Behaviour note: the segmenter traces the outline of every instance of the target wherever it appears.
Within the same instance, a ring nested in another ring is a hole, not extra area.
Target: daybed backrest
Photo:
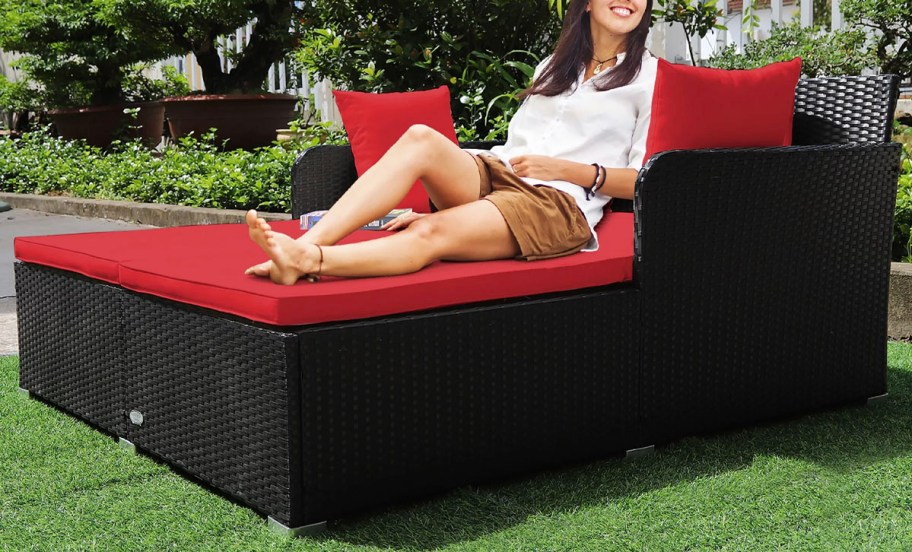
[[[856,142],[888,142],[892,135],[892,125],[898,92],[898,77],[894,75],[876,75],[872,76],[854,76],[802,79],[797,86],[795,101],[795,116],[793,126],[793,145],[842,144]]]
[[[856,142],[889,142],[892,134],[892,124],[898,93],[898,77],[894,75],[828,77],[801,80],[796,88],[793,145],[842,144]],[[357,177],[351,152],[349,146],[320,146],[304,152],[296,162],[293,170],[292,213],[294,217],[313,210],[329,208]],[[614,210],[632,211],[630,201],[615,201]],[[473,143],[462,146],[487,149],[494,143]]]

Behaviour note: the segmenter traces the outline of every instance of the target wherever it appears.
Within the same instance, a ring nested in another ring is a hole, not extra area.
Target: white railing
[[[813,19],[813,2],[809,0],[801,1],[799,9],[796,0],[770,0],[769,7],[756,8],[756,0],[717,0],[717,7],[722,10],[723,15],[720,22],[728,29],[711,31],[701,40],[698,36],[686,37],[680,24],[669,25],[663,22],[657,22],[654,26],[647,45],[654,54],[677,63],[690,63],[687,44],[690,39],[697,61],[709,59],[727,45],[734,44],[739,52],[743,51],[744,46],[750,41],[769,37],[772,25],[786,23],[798,17],[803,27],[811,27]],[[832,16],[830,24],[832,29],[842,28],[844,24],[840,9],[840,0],[831,0]],[[759,18],[759,24],[751,30],[750,34],[746,33],[742,20],[744,9],[751,7],[753,14]]]
[[[302,116],[306,119],[311,118],[315,121],[330,121],[341,125],[341,119],[332,94],[332,83],[327,79],[316,81],[306,72],[295,71],[293,64],[285,60],[273,64],[269,70],[265,88],[270,92],[298,95],[302,101]],[[242,50],[250,40],[253,28],[253,21],[247,25],[238,29],[235,33],[221,38],[219,42],[218,49],[223,71],[228,72],[234,68],[232,58]],[[204,84],[201,71],[193,54],[164,60],[161,64],[175,67],[178,72],[186,77],[192,90],[204,90]]]

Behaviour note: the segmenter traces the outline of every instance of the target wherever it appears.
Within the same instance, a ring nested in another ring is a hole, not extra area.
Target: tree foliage
[[[104,21],[129,36],[142,41],[156,42],[163,45],[174,54],[193,53],[198,61],[207,92],[226,93],[257,91],[262,89],[270,66],[284,57],[295,45],[299,26],[312,7],[310,3],[291,0],[94,0],[100,9]],[[237,29],[255,21],[252,34],[248,44],[231,58],[233,69],[224,71],[224,61],[219,54],[217,40],[221,36],[232,36]]]
[[[844,29],[829,33],[818,27],[801,27],[800,22],[796,21],[788,24],[773,27],[769,38],[751,42],[745,45],[743,54],[738,54],[735,45],[729,45],[711,60],[714,67],[729,69],[747,69],[759,67],[778,61],[785,61],[798,57],[802,57],[802,73],[809,77],[844,75],[857,75],[873,61],[866,47],[866,34],[858,29]]]
[[[566,5],[565,0],[395,0],[379,3],[374,0],[315,0],[316,16],[310,29],[305,31],[297,57],[306,68],[332,80],[336,86],[354,90],[382,92],[433,88],[445,84],[451,87],[454,115],[458,122],[485,137],[485,119],[515,109],[517,91],[527,86],[533,66],[551,51],[560,30],[560,21],[555,12]]]
[[[117,103],[128,99],[129,93],[124,88],[124,80],[137,64],[154,61],[168,56],[168,47],[146,37],[125,34],[101,18],[97,3],[90,0],[56,0],[52,3],[41,0],[0,0],[0,46],[3,50],[24,54],[19,63],[27,75],[42,86],[46,102],[53,106],[95,105]]]
[[[912,75],[912,3],[908,0],[842,0],[841,8],[846,23],[852,25],[877,31],[872,50],[878,61],[882,72],[898,74],[906,78]]]
[[[713,29],[725,30],[727,27],[717,22],[724,12],[717,5],[716,0],[672,0],[657,0],[658,8],[653,10],[653,16],[669,24],[678,23],[682,24],[686,37],[698,36],[702,39]],[[692,43],[688,39],[687,44],[692,64],[696,66],[697,62],[693,49]]]

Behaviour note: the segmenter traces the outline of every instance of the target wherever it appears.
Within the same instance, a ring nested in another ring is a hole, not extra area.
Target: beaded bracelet
[[[598,184],[599,178],[601,174],[601,168],[599,164],[594,163],[590,165],[595,167],[596,171],[594,179],[592,184],[587,188],[585,188],[586,192],[586,197],[587,201],[594,196],[594,190]]]
[[[595,196],[598,189],[604,184],[607,174],[606,170],[600,164],[593,163],[592,166],[596,168],[596,174],[592,185],[586,189],[586,199],[588,200]]]
[[[597,177],[596,182],[591,189],[593,197],[599,189],[603,186],[607,177],[607,172],[605,168],[600,165],[598,165]]]

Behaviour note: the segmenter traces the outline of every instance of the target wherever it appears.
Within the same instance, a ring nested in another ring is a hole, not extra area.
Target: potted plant
[[[167,48],[142,36],[126,34],[105,22],[100,16],[99,3],[88,0],[59,0],[51,3],[40,0],[25,0],[15,3],[4,3],[0,13],[0,48],[23,55],[17,62],[28,78],[39,85],[40,95],[61,136],[73,138],[83,138],[93,145],[106,146],[124,129],[127,137],[140,136],[150,144],[159,142],[163,125],[163,107],[159,104],[139,101],[155,99],[143,93],[157,88],[140,74],[140,64],[166,58],[169,52]],[[170,87],[158,86],[160,93],[169,93]]]
[[[39,112],[43,109],[39,92],[32,87],[28,82],[23,80],[17,81],[11,80],[5,76],[0,75],[0,108],[3,112],[6,130],[6,134],[17,135],[28,128],[32,113]]]
[[[219,2],[204,0],[185,0],[179,3],[172,0],[102,0],[106,21],[127,33],[166,45],[174,55],[192,52],[198,63],[205,87],[205,93],[165,99],[166,113],[172,136],[179,137],[192,132],[199,136],[215,127],[218,142],[227,140],[227,148],[248,148],[270,144],[275,139],[276,129],[284,127],[293,119],[297,96],[283,94],[265,94],[263,88],[270,67],[285,56],[295,44],[297,26],[305,8],[293,0],[226,0]],[[229,71],[218,46],[219,37],[231,34],[253,21],[250,38],[238,52],[230,55],[232,67]]]
[[[164,130],[165,108],[161,98],[190,92],[186,80],[172,68],[164,67],[162,79],[150,79],[144,74],[146,66],[135,66],[123,75],[121,100],[114,104],[93,105],[71,108],[59,107],[48,112],[60,136],[71,139],[83,139],[92,145],[104,147],[116,139],[141,139],[148,147],[155,147],[160,141]],[[51,102],[52,106],[62,104],[57,102]]]

